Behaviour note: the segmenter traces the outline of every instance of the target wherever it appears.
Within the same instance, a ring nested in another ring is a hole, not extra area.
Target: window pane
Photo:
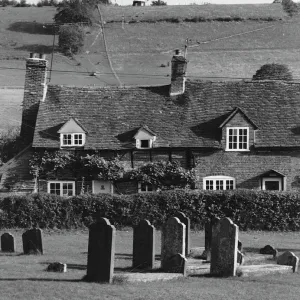
[[[147,187],[145,183],[141,183],[141,191],[147,191]]]
[[[149,148],[150,142],[149,140],[141,140],[141,148]]]
[[[148,191],[153,191],[153,186],[151,185],[147,185],[148,189]]]
[[[82,134],[74,134],[74,145],[82,145],[83,143],[83,139]]]
[[[72,143],[72,141],[71,134],[64,134],[63,137],[63,145],[71,145]]]
[[[233,180],[226,180],[226,190],[233,190]]]
[[[223,180],[216,180],[216,190],[223,190],[224,189],[223,186]]]
[[[63,196],[72,196],[73,194],[73,184],[71,183],[62,183],[63,191]]]
[[[50,188],[49,193],[52,194],[60,195],[60,183],[50,183]]]

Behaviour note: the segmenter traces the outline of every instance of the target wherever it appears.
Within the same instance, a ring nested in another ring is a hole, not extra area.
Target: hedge
[[[69,198],[62,198],[58,196],[47,194],[34,194],[21,196],[13,195],[5,197],[0,201],[0,228],[28,228],[34,226],[42,228],[59,228],[66,229],[87,227],[100,216],[108,218],[116,227],[131,226],[137,224],[140,220],[146,218],[158,228],[171,216],[178,211],[184,212],[191,220],[192,227],[202,229],[207,221],[214,216],[222,217],[226,216],[231,218],[242,230],[290,230],[294,231],[300,229],[300,196],[296,193],[243,190],[213,192],[213,191],[174,190],[161,192],[145,193],[130,195],[111,195],[107,194],[95,195],[82,195]]]

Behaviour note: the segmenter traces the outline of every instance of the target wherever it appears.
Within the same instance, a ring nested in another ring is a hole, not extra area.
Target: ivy
[[[164,190],[178,188],[190,188],[195,182],[195,177],[194,170],[186,170],[180,166],[179,161],[167,162],[161,161],[148,163],[138,168],[125,171],[123,164],[118,158],[107,160],[102,157],[98,154],[87,154],[83,156],[76,155],[72,153],[61,151],[45,152],[35,152],[32,156],[29,162],[30,168],[30,173],[37,178],[43,178],[48,179],[54,176],[58,177],[56,172],[64,170],[70,170],[75,178],[82,178],[91,179],[96,177],[106,181],[116,181],[122,179],[127,179],[154,185],[158,188]]]

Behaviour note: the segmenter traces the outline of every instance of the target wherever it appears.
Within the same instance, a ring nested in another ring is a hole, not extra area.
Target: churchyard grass
[[[163,282],[139,283],[132,283],[101,284],[81,282],[82,277],[86,274],[88,231],[60,231],[56,230],[44,231],[44,255],[23,255],[21,237],[24,230],[8,230],[15,235],[17,252],[13,254],[0,253],[0,280],[1,300],[12,299],[70,299],[74,300],[85,299],[123,299],[127,300],[142,299],[199,299],[203,300],[210,299],[299,299],[299,290],[300,278],[299,274],[275,275],[268,275],[261,277],[212,278],[206,277],[193,277]],[[256,252],[267,243],[273,245],[281,252],[289,250],[300,256],[300,233],[296,232],[283,233],[279,232],[240,232],[240,239],[243,243],[244,250],[249,254]],[[132,229],[117,231],[116,240],[115,272],[119,272],[123,269],[131,270],[132,256]],[[54,273],[44,271],[49,263],[58,261],[69,264],[67,273]],[[191,232],[191,247],[204,246],[204,232]],[[156,254],[160,254],[160,232],[157,232],[156,241]],[[0,234],[7,231],[1,230]]]

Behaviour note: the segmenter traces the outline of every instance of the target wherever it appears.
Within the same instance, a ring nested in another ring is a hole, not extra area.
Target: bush
[[[262,66],[259,70],[257,70],[255,76],[254,74],[252,80],[284,80],[289,81],[293,80],[292,74],[291,72],[286,65],[271,63],[273,64],[266,64]]]
[[[299,9],[298,5],[291,0],[282,0],[282,7],[285,12],[290,16],[296,15],[299,11]]]
[[[167,2],[160,0],[154,0],[153,2],[152,0],[151,6],[166,6],[167,4]]]
[[[205,222],[216,216],[221,217],[229,217],[238,225],[241,230],[300,230],[300,195],[296,193],[243,190],[213,192],[215,191],[200,191],[174,190],[161,192],[145,193],[130,195],[112,195],[108,194],[92,195],[87,194],[69,198],[62,198],[56,195],[44,194],[33,194],[25,196],[10,196],[3,199],[0,203],[0,228],[28,228],[34,226],[38,226],[42,228],[81,228],[89,226],[99,216],[108,218],[117,227],[136,225],[141,219],[147,219],[158,228],[171,216],[178,211],[184,212],[191,220],[192,226],[199,229],[204,227]]]
[[[61,25],[59,31],[59,47],[61,51],[63,54],[73,56],[71,55],[79,53],[82,49],[84,45],[84,41],[85,35],[83,28],[77,25]]]

